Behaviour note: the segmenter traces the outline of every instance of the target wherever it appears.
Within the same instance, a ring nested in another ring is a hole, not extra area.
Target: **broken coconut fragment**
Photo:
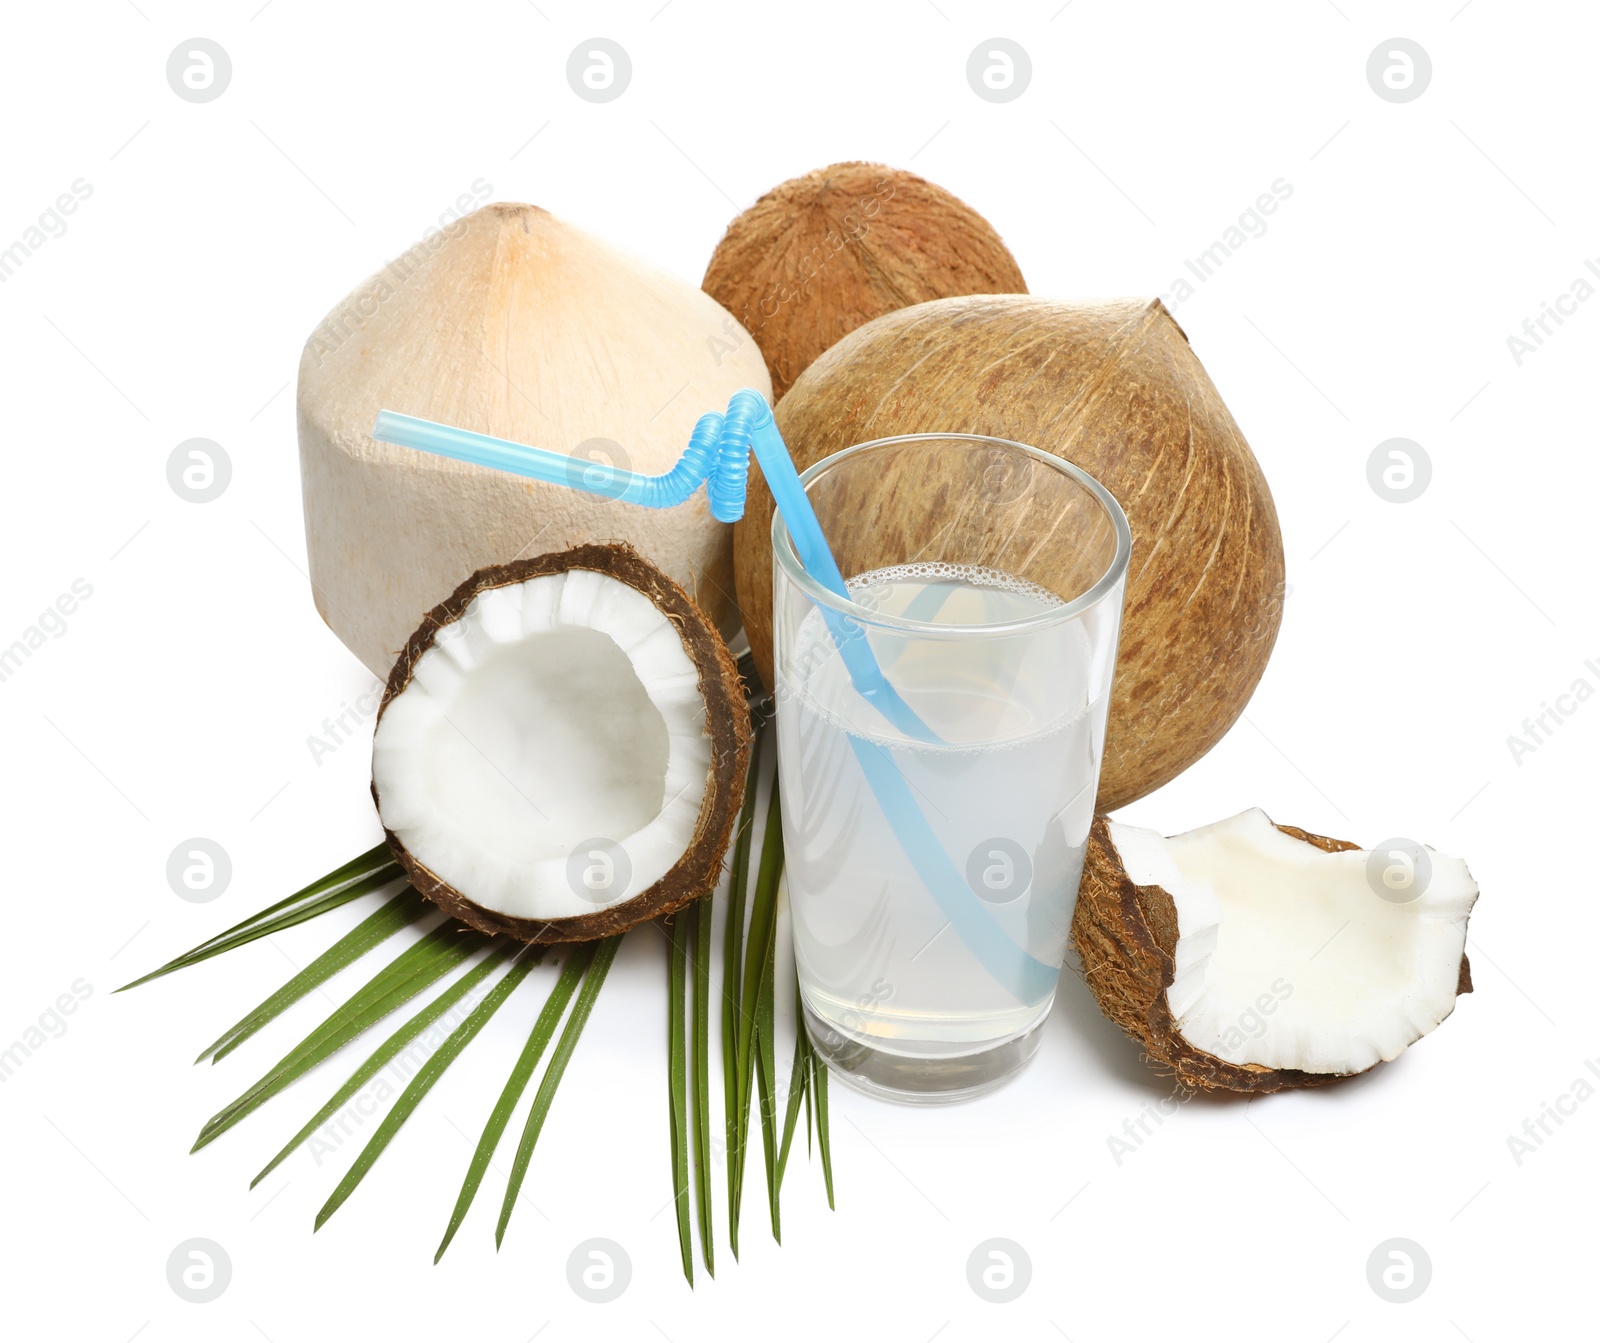
[[[1479,890],[1463,861],[1423,848],[1370,853],[1353,844],[1274,824],[1255,809],[1172,838],[1097,816],[1091,832],[1072,930],[1085,977],[1105,1013],[1143,1045],[1150,1059],[1196,1089],[1259,1093],[1334,1081],[1392,1059],[1440,1023],[1471,984],[1464,948],[1468,918]]]
[[[735,664],[708,618],[675,583],[626,545],[583,545],[567,551],[478,571],[429,615],[407,644],[389,678],[374,736],[373,795],[390,844],[418,890],[454,916],[481,930],[538,942],[593,940],[678,908],[713,888],[741,801],[749,748],[749,716]]]

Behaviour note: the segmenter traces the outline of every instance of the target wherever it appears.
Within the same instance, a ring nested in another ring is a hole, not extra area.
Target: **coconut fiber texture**
[[[1020,268],[994,229],[970,207],[944,189],[911,173],[865,162],[843,162],[785,181],[733,220],[713,255],[701,287],[746,326],[765,358],[775,396],[781,396],[823,351],[859,326],[890,311],[945,296],[1027,292]]]
[[[1212,747],[1242,712],[1267,663],[1281,619],[1284,565],[1277,515],[1262,470],[1182,330],[1158,300],[1067,303],[1006,294],[950,298],[907,308],[876,319],[835,344],[804,373],[776,408],[777,422],[800,468],[854,444],[894,435],[927,432],[977,433],[1028,444],[1076,463],[1108,488],[1129,516],[1133,545],[1098,800],[1099,810],[1112,810],[1169,781]],[[852,533],[871,531],[880,550],[899,549],[892,561],[965,560],[1010,528],[1018,558],[1028,558],[1030,541],[1054,525],[1031,517],[1020,531],[1002,507],[971,493],[939,501],[950,522],[934,534],[898,535],[895,500],[944,486],[939,480],[891,479],[850,516],[822,518],[836,549],[848,550]],[[747,512],[734,533],[738,599],[760,673],[772,686],[770,492],[753,472]],[[1077,595],[1079,574],[1028,575],[1066,595]]]

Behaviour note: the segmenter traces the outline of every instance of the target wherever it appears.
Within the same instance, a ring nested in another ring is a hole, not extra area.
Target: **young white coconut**
[[[1468,918],[1479,891],[1464,862],[1418,845],[1374,851],[1274,823],[1258,809],[1173,837],[1099,817],[1093,824],[1073,929],[1085,976],[1105,1013],[1143,1045],[1150,1059],[1196,1089],[1259,1093],[1338,1080],[1392,1059],[1446,1018],[1472,983],[1464,949]]]
[[[392,410],[570,454],[577,475],[601,465],[661,474],[677,463],[701,414],[722,408],[739,388],[771,389],[763,356],[734,318],[702,291],[532,205],[496,202],[450,225],[367,279],[326,317],[306,343],[298,372],[298,431],[310,577],[317,608],[332,630],[375,674],[384,675],[422,612],[441,600],[464,573],[526,553],[559,549],[604,537],[625,540],[692,594],[725,637],[737,632],[731,530],[711,516],[704,491],[677,507],[657,510],[375,441],[370,434],[379,409]]]
[[[677,585],[625,545],[591,545],[479,571],[425,618],[390,674],[374,735],[373,794],[391,846],[418,890],[455,917],[482,930],[540,943],[604,937],[680,907],[713,888],[741,804],[749,746],[749,716],[735,664],[710,621]]]

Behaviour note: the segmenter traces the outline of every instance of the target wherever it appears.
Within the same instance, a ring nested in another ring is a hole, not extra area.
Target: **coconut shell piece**
[[[1134,543],[1096,807],[1111,812],[1175,777],[1212,747],[1240,715],[1265,669],[1280,624],[1285,587],[1282,543],[1275,508],[1262,470],[1183,331],[1157,299],[1070,303],[1016,295],[947,298],[890,313],[851,333],[819,358],[779,402],[775,417],[799,468],[869,439],[916,433],[979,433],[1042,448],[1082,467],[1109,489],[1127,513]],[[951,525],[934,535],[902,532],[893,493],[924,500],[941,482],[889,478],[857,516],[823,519],[841,566],[858,541],[876,562],[847,568],[847,574],[915,559],[958,561],[985,550],[984,539],[1010,535],[1019,564],[1029,562],[1042,524],[1020,527],[1001,505],[961,496],[940,504]],[[735,527],[734,558],[738,600],[761,677],[772,686],[770,494],[759,473],[752,472],[746,514]],[[1057,576],[1076,592],[1077,574]]]
[[[712,256],[702,287],[748,329],[766,360],[775,397],[780,397],[824,350],[861,325],[888,312],[933,299],[959,295],[1027,292],[1020,268],[993,228],[975,211],[946,190],[910,172],[866,162],[843,162],[785,181],[733,220]]]
[[[1169,1007],[1167,993],[1175,978],[1175,953],[1180,929],[1173,897],[1160,886],[1133,884],[1111,839],[1107,816],[1099,815],[1091,827],[1071,932],[1084,976],[1104,1014],[1141,1045],[1149,1063],[1174,1076],[1181,1086],[1204,1092],[1260,1095],[1285,1089],[1325,1085],[1357,1074],[1319,1073],[1229,1062],[1197,1048],[1184,1038]],[[1277,825],[1281,832],[1330,853],[1358,849],[1360,845],[1307,832],[1295,826]],[[1469,962],[1462,954],[1456,994],[1472,992]]]
[[[385,829],[387,841],[415,887],[442,910],[478,930],[536,943],[586,941],[621,933],[641,922],[674,912],[715,888],[742,801],[751,744],[750,716],[736,663],[710,620],[681,587],[625,543],[580,545],[565,551],[480,569],[428,613],[406,644],[389,676],[377,721],[410,684],[420,659],[433,645],[440,630],[456,622],[480,594],[544,575],[587,569],[617,580],[645,595],[676,628],[696,672],[712,748],[710,773],[692,840],[677,863],[653,885],[624,902],[583,915],[545,920],[512,917],[479,905],[419,862],[392,831]],[[381,809],[381,799],[375,782],[372,796]]]

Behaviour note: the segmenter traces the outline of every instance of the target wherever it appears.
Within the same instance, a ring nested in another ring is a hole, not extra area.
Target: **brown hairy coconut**
[[[480,570],[428,614],[406,645],[389,677],[374,736],[373,795],[391,847],[416,888],[446,912],[480,930],[533,942],[590,941],[673,911],[714,889],[741,802],[750,743],[749,714],[735,663],[711,622],[679,586],[626,545],[590,545]]]
[[[878,318],[829,349],[799,379],[775,412],[780,429],[801,468],[864,440],[929,431],[978,433],[1029,444],[1070,460],[1104,483],[1127,512],[1134,540],[1097,807],[1111,811],[1172,779],[1211,748],[1243,710],[1267,663],[1281,619],[1284,562],[1275,506],[1260,467],[1180,327],[1157,299],[1069,304],[1026,296],[971,296],[926,303]],[[770,492],[753,472],[745,517],[735,528],[735,573],[744,622],[763,679],[772,686]],[[1005,526],[1003,511],[952,500],[952,525]],[[940,559],[937,537],[906,559]],[[919,482],[889,482],[916,491]]]
[[[972,294],[1028,292],[1018,265],[993,228],[960,199],[915,174],[873,163],[843,162],[785,181],[732,221],[711,259],[702,287],[745,326],[764,355],[775,395],[781,397],[811,362],[843,336],[884,313],[937,298]]]
[[[1257,1094],[1336,1081],[1392,1059],[1449,1015],[1458,996],[1473,989],[1464,949],[1468,917],[1479,891],[1464,862],[1416,845],[1365,853],[1355,844],[1272,823],[1256,809],[1172,839],[1098,816],[1092,826],[1071,930],[1086,980],[1106,1015],[1143,1046],[1147,1059],[1193,1090]]]

